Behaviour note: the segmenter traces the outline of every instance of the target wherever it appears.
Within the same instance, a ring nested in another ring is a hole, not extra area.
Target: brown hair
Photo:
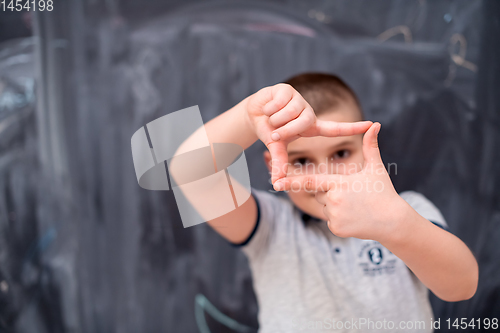
[[[364,120],[364,115],[357,97],[353,90],[341,79],[337,75],[317,72],[308,72],[293,76],[284,82],[290,85],[301,94],[313,109],[317,116],[333,111],[338,106],[342,103],[353,101],[359,111],[359,120]]]

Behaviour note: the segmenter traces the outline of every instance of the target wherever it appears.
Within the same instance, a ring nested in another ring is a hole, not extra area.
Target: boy
[[[380,157],[377,141],[380,124],[362,121],[363,115],[355,94],[336,76],[319,73],[305,73],[280,84],[263,88],[205,125],[209,141],[235,143],[246,149],[258,139],[265,143],[269,151],[263,154],[271,175],[275,191],[288,191],[288,200],[263,191],[253,190],[249,199],[234,211],[207,222],[222,236],[236,246],[240,246],[249,260],[259,307],[260,333],[333,330],[349,332],[378,331],[407,331],[430,332],[432,313],[427,294],[428,288],[444,301],[458,301],[472,298],[477,287],[478,271],[476,260],[465,244],[446,230],[447,225],[439,210],[421,194],[413,192],[396,193]]]

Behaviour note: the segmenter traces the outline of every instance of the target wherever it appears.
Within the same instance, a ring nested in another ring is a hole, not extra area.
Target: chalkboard
[[[381,122],[380,145],[384,162],[398,164],[397,175],[392,175],[397,191],[416,190],[430,198],[442,212],[452,232],[465,241],[480,262],[479,292],[469,301],[448,304],[431,295],[435,318],[491,318],[500,314],[500,271],[498,266],[500,230],[499,80],[499,3],[494,1],[326,1],[310,2],[288,1],[252,2],[200,1],[176,2],[127,0],[95,3],[82,0],[58,3],[53,13],[36,14],[35,37],[11,40],[0,44],[0,280],[0,328],[15,332],[256,332],[258,307],[246,258],[205,224],[183,229],[172,192],[146,191],[137,185],[130,149],[130,138],[137,129],[155,118],[197,104],[206,122],[261,88],[308,70],[337,73],[355,89],[368,119]],[[269,177],[262,159],[263,144],[257,143],[246,151],[252,186],[270,190]]]

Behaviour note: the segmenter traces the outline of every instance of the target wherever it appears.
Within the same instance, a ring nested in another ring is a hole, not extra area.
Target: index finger
[[[327,121],[319,119],[316,122],[316,127],[317,135],[328,137],[346,136],[350,136],[364,133],[370,128],[373,123],[371,121],[349,122],[343,122]]]
[[[267,147],[271,156],[271,182],[274,184],[275,181],[286,176],[288,168],[288,159],[287,146],[282,140],[277,142],[270,142]]]
[[[280,179],[275,182],[273,186],[276,191],[291,191],[296,192],[300,191],[313,192],[324,192],[335,189],[342,184],[342,175],[336,174],[314,174],[312,175],[297,176],[291,177],[287,177]]]

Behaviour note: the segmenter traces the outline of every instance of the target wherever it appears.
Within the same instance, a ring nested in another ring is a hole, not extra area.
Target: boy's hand
[[[371,121],[366,121],[351,123],[343,123],[328,121],[324,121],[317,119],[313,110],[303,97],[291,86],[282,83],[263,88],[249,98],[247,106],[247,121],[258,137],[267,146],[272,158],[272,183],[286,176],[288,163],[287,144],[300,137],[323,136],[331,137],[342,136],[348,136],[365,133],[372,123]]]
[[[340,237],[353,237],[365,239],[372,239],[381,242],[398,230],[397,224],[408,205],[404,205],[404,200],[398,195],[384,166],[379,152],[377,136],[380,129],[380,123],[374,123],[365,134],[363,140],[363,153],[365,162],[364,167],[360,172],[348,175],[332,174],[321,174],[282,178],[273,185],[276,190],[286,190],[293,191],[301,190],[316,192],[316,198],[318,202],[324,205],[323,211],[328,220],[328,227],[334,234]]]

